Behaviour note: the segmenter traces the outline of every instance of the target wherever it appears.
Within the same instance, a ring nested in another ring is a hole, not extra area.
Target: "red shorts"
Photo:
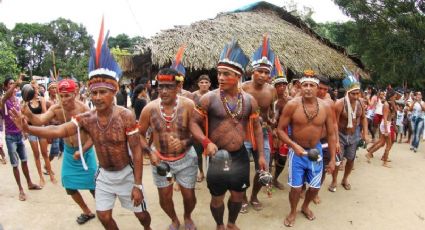
[[[375,126],[379,126],[379,125],[381,122],[383,115],[377,114],[375,114],[373,118],[373,123]]]

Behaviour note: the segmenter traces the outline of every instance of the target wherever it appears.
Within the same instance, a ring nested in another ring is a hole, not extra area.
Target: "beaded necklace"
[[[114,106],[110,116],[109,120],[105,128],[102,128],[100,125],[97,112],[96,110],[96,118],[97,126],[100,131],[105,132],[109,127],[113,118],[113,115],[115,108]]]
[[[244,106],[242,93],[239,91],[238,90],[237,102],[235,105],[231,105],[228,101],[225,95],[224,91],[220,91],[220,98],[222,102],[226,112],[234,121],[236,125],[238,122],[237,118],[238,120],[239,118],[240,120],[243,109]]]
[[[178,102],[178,98],[177,96],[176,101],[174,104],[173,111],[171,115],[167,115],[164,110],[164,108],[162,100],[160,98],[160,112],[161,118],[162,118],[166,125],[166,130],[169,131],[170,131],[172,122],[175,120],[177,113]]]
[[[306,115],[308,122],[308,123],[312,123],[310,122],[318,115],[319,111],[319,104],[317,98],[316,99],[316,109],[315,113],[311,114],[308,112],[304,102],[304,97],[302,97],[302,104],[304,112],[305,116]]]

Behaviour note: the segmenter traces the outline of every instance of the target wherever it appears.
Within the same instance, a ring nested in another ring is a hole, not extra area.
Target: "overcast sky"
[[[46,23],[61,17],[65,18],[77,23],[84,25],[90,35],[97,38],[102,15],[105,15],[105,29],[109,29],[111,36],[115,36],[119,34],[124,33],[131,37],[136,36],[150,37],[163,29],[173,28],[174,25],[188,25],[196,21],[213,18],[220,12],[230,11],[257,1],[249,0],[182,0],[178,1],[172,0],[153,0],[149,1],[137,0],[0,0],[0,22],[4,23],[9,29],[13,29],[15,23]],[[304,6],[310,7],[314,10],[313,19],[318,22],[341,21],[349,20],[336,5],[330,0],[269,0],[267,1],[278,6],[287,5],[288,2],[295,2],[300,10]]]

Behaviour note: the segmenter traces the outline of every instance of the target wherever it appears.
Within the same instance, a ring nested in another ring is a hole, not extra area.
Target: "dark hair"
[[[198,79],[198,83],[202,80],[206,80],[210,82],[211,82],[211,81],[208,75],[206,74],[201,75]]]
[[[176,70],[169,68],[164,68],[160,70],[159,69],[158,75],[169,75],[178,76],[179,74]]]
[[[386,99],[385,97],[386,101],[389,101],[391,97],[393,97],[395,94],[396,93],[395,90],[391,89],[388,89],[386,93]]]
[[[8,85],[11,80],[13,80],[13,78],[9,77],[8,77],[4,80],[3,87],[6,87]]]
[[[325,85],[329,86],[330,83],[329,78],[323,75],[316,75],[317,80],[318,79],[320,83]]]
[[[139,94],[146,89],[144,85],[145,84],[140,84],[138,85],[134,88],[132,97],[131,99],[132,107],[134,107],[135,101]]]

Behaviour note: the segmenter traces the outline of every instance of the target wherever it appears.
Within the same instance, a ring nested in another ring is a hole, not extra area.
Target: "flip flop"
[[[180,226],[176,227],[175,228],[173,224],[170,224],[168,228],[168,230],[178,230]]]
[[[185,230],[197,230],[196,226],[192,223],[185,223]]]
[[[19,200],[21,201],[25,201],[26,199],[26,194],[22,192],[22,193],[19,194]]]
[[[367,163],[371,163],[371,160],[373,157],[374,156],[368,153],[365,155],[365,156],[367,160]]]
[[[293,227],[294,226],[295,220],[291,221],[287,218],[289,217],[287,216],[284,221],[284,226],[289,227]]]
[[[328,191],[332,192],[336,192],[337,189],[336,186],[329,186],[328,189]]]
[[[240,212],[241,213],[243,214],[248,213],[248,203],[243,203],[241,207]]]
[[[261,203],[256,201],[251,201],[250,203],[253,207],[254,210],[259,211],[263,209],[263,207]]]
[[[31,186],[27,188],[30,190],[40,190],[43,188],[41,186],[34,184]]]
[[[313,216],[311,216],[306,212],[303,210],[301,210],[301,212],[305,217],[306,218],[311,221],[312,221],[316,218],[313,213]]]
[[[348,184],[342,183],[341,184],[344,188],[346,190],[351,190],[351,184],[347,183]]]
[[[95,218],[95,214],[81,214],[81,215],[77,217],[76,222],[81,225],[84,224],[90,220],[94,218]]]

